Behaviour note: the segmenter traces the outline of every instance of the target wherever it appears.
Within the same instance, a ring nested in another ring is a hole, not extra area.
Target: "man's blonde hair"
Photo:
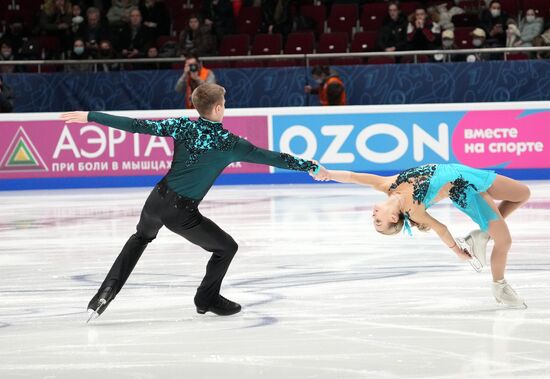
[[[225,89],[221,86],[216,84],[210,83],[205,83],[200,85],[193,91],[191,100],[193,105],[198,112],[201,116],[208,115],[212,112],[215,105],[219,104],[223,104],[224,97],[225,93]]]

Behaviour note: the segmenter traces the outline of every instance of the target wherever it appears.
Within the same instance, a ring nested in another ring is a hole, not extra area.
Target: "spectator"
[[[295,2],[291,0],[261,0],[262,22],[260,29],[261,32],[271,34],[276,33],[280,33],[284,36],[287,36],[292,30],[293,21],[291,15],[291,3]]]
[[[201,15],[206,25],[210,27],[216,36],[218,42],[222,40],[223,36],[235,33],[235,23],[231,0],[204,0]]]
[[[484,30],[480,28],[476,28],[471,34],[472,38],[472,44],[474,48],[479,49],[486,48],[486,34]],[[466,57],[466,61],[469,62],[482,61],[486,61],[490,59],[489,54],[487,53],[476,53],[474,54],[470,54]]]
[[[84,19],[82,15],[82,9],[80,5],[81,4],[74,4],[72,7],[72,13],[71,11],[72,16],[71,31],[74,34],[76,34],[84,21]]]
[[[46,0],[42,7],[39,16],[38,33],[56,37],[60,40],[61,47],[65,52],[71,48],[72,35],[71,37],[72,13],[72,7],[70,2],[63,0]]]
[[[9,113],[13,111],[13,94],[11,88],[4,83],[2,76],[0,76],[0,113]]]
[[[549,8],[548,13],[549,16],[544,25],[542,34],[533,40],[533,46],[538,47],[546,47],[550,46],[550,10]],[[537,59],[550,59],[550,51],[541,51],[536,53]]]
[[[109,10],[106,16],[111,26],[116,27],[121,27],[129,22],[130,18],[130,14],[131,10],[137,6],[137,0],[114,0],[112,5]]]
[[[151,42],[151,37],[147,29],[143,26],[142,21],[141,12],[135,7],[130,13],[130,21],[123,31],[121,37],[121,44],[122,56],[126,58],[137,58],[145,56],[145,48]]]
[[[378,45],[381,50],[389,52],[402,50],[406,50],[407,40],[407,20],[400,10],[397,3],[392,1],[388,6],[388,12],[378,36]]]
[[[440,46],[440,26],[427,17],[426,10],[422,8],[418,8],[412,16],[411,21],[408,25],[407,32],[407,37],[409,48],[412,50],[430,50]]]
[[[186,56],[184,71],[182,75],[178,80],[174,89],[179,93],[185,93],[185,106],[188,110],[194,108],[191,99],[191,95],[194,89],[203,83],[216,83],[216,80],[214,72],[204,67],[197,54],[190,54]]]
[[[147,63],[143,65],[142,69],[149,70],[159,70],[166,69],[170,68],[170,64],[158,62],[153,63],[152,61],[151,63]],[[152,45],[147,48],[146,55],[147,58],[160,58],[159,51],[157,47],[153,45]]]
[[[194,53],[200,56],[211,56],[216,54],[216,42],[215,37],[208,26],[202,25],[198,16],[194,14],[189,17],[188,27],[180,33],[179,40],[179,51],[180,55],[186,55],[190,53]]]
[[[82,24],[77,33],[78,37],[85,41],[86,49],[90,54],[94,54],[98,48],[98,44],[100,40],[110,39],[110,32],[107,25],[101,22],[101,15],[99,9],[91,6],[86,12],[86,23]]]
[[[446,30],[441,34],[442,40],[442,50],[454,50],[459,49],[455,42],[454,31],[450,30]],[[463,61],[462,55],[449,53],[443,54],[434,54],[434,62],[454,62]]]
[[[73,45],[73,49],[71,54],[70,59],[75,60],[80,60],[84,61],[92,58],[89,52],[86,47],[85,42],[82,38],[75,38]],[[65,66],[65,71],[72,72],[78,72],[91,71],[93,67],[90,63],[81,63],[79,64],[73,64]]]
[[[514,46],[521,46],[528,47],[532,46],[533,40],[542,33],[543,29],[543,24],[544,22],[542,18],[537,18],[534,9],[528,9],[526,12],[525,17],[521,20],[519,29],[520,33],[520,38],[516,42]]]
[[[12,15],[7,21],[6,19],[7,24],[5,33],[3,36],[4,39],[9,41],[15,53],[19,53],[25,39],[29,39],[28,38],[30,34],[28,28],[24,23],[24,21],[21,15],[17,13]]]
[[[306,85],[304,89],[305,93],[318,94],[320,104],[324,106],[331,105],[346,105],[346,94],[344,84],[336,72],[332,70],[327,66],[317,66],[312,69],[311,73],[314,80],[319,86],[314,88],[308,85]]]
[[[108,40],[102,40],[99,44],[99,48],[97,54],[97,59],[114,59],[118,58],[116,53],[113,48],[111,42]],[[105,72],[120,71],[121,67],[121,63],[103,63],[98,65],[98,71]]]
[[[5,39],[0,42],[0,61],[11,61],[16,60],[15,57],[11,42]],[[13,73],[18,71],[15,65],[0,65],[0,73]]]
[[[484,30],[487,36],[486,43],[487,47],[504,47],[506,42],[505,26],[509,16],[504,12],[501,11],[501,3],[497,0],[490,1],[489,9],[483,10],[480,20],[480,25]]]
[[[140,6],[139,8],[142,14],[144,26],[149,29],[149,34],[155,38],[161,35],[170,35],[170,27],[171,25],[169,12],[164,2],[162,2],[155,0],[141,0]]]

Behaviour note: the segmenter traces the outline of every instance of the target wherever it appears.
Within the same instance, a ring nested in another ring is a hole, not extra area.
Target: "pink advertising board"
[[[0,179],[83,177],[138,176],[153,176],[164,175],[170,167],[173,151],[173,140],[169,138],[130,133],[92,123],[78,124],[67,124],[59,120],[46,119],[27,121],[0,121]],[[268,133],[267,116],[229,116],[224,121],[224,127],[234,133],[261,147],[268,148]],[[241,162],[230,165],[224,172],[228,174],[241,173],[269,173],[269,167]]]

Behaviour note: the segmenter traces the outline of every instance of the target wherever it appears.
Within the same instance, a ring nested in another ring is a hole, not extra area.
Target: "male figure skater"
[[[242,306],[219,295],[221,284],[238,246],[231,236],[199,212],[198,205],[226,166],[237,161],[256,163],[317,174],[324,169],[315,162],[299,159],[288,154],[275,152],[259,148],[224,129],[222,124],[225,108],[225,89],[219,85],[206,83],[196,88],[192,95],[192,101],[200,116],[196,122],[185,117],[153,121],[114,116],[98,112],[71,112],[62,114],[61,118],[68,123],[94,122],[134,133],[142,133],[173,138],[175,146],[171,169],[155,187],[146,201],[137,228],[137,232],[129,238],[98,291],[88,304],[89,321],[101,315],[123,286],[149,242],[155,239],[160,228],[164,226],[195,244],[212,253],[206,269],[206,273],[194,297],[197,313],[203,314],[209,311],[219,315],[231,315],[239,312]]]

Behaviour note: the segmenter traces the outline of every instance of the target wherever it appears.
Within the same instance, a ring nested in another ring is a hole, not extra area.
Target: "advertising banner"
[[[171,138],[131,133],[91,123],[79,124],[67,124],[59,120],[34,120],[32,121],[0,121],[0,180],[5,179],[79,177],[93,177],[146,176],[164,175],[170,167],[173,151],[173,142]],[[224,126],[234,133],[248,139],[252,144],[268,148],[267,116],[236,116],[226,118]],[[226,169],[225,173],[269,173],[269,167],[265,166],[239,162],[231,165]]]
[[[400,170],[428,163],[459,163],[478,168],[509,169],[527,169],[550,168],[550,109],[524,110],[512,110],[433,111],[419,112],[340,114],[273,115],[273,131],[274,149],[307,158],[313,157],[329,168],[362,171],[389,171]]]

